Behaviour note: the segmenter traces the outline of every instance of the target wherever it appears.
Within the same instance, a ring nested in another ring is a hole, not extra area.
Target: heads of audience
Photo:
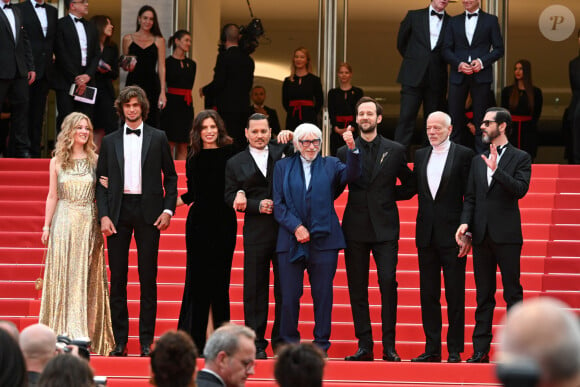
[[[87,361],[79,357],[66,354],[61,354],[53,358],[48,362],[43,371],[38,382],[38,387],[60,387],[64,386],[71,387],[94,387],[94,375],[92,370]]]
[[[214,332],[208,340],[204,349],[204,356],[206,360],[205,367],[220,376],[227,387],[240,387],[244,386],[249,376],[254,374],[255,358],[255,334],[253,330],[247,327],[234,324],[226,324],[214,331]]]
[[[23,387],[27,385],[26,368],[25,361],[17,341],[14,338],[11,333],[3,329],[0,329],[0,386]]]
[[[294,147],[306,161],[314,161],[320,152],[322,143],[322,132],[316,125],[309,123],[304,123],[297,126],[295,130],[294,129],[293,140]]]
[[[165,333],[156,341],[154,349],[151,354],[152,384],[159,387],[186,387],[194,385],[194,377],[198,353],[194,343],[189,335],[182,331],[169,331]]]
[[[338,79],[341,85],[349,85],[351,84],[352,74],[352,66],[345,62],[343,62],[338,65],[337,74]]]
[[[62,169],[68,169],[73,163],[72,157],[75,150],[81,148],[87,156],[90,163],[95,164],[97,159],[96,148],[94,141],[92,123],[87,115],[79,112],[73,112],[66,116],[61,126],[61,130],[58,135],[57,140],[53,154],[61,164]]]
[[[577,316],[561,301],[547,297],[527,300],[512,307],[506,317],[505,324],[499,339],[500,346],[498,370],[498,375],[507,385],[522,386],[535,385],[545,387],[571,387],[580,385],[580,322]]]
[[[57,346],[57,337],[54,331],[44,324],[34,324],[23,329],[20,335],[19,343],[25,359],[27,371],[41,373],[49,361],[58,354]]]
[[[309,52],[307,48],[303,47],[299,47],[294,50],[292,59],[291,72],[291,78],[293,79],[295,74],[302,76],[312,72],[311,57]]]
[[[114,30],[114,26],[111,21],[109,17],[105,15],[96,15],[90,18],[90,22],[94,24],[96,28],[98,33],[99,39],[104,45],[109,45]]]
[[[227,133],[223,120],[215,110],[208,109],[202,111],[195,117],[190,135],[190,156],[198,153],[203,149],[207,149],[218,148],[232,143],[234,141]]]
[[[259,85],[257,85],[252,88],[250,96],[253,104],[257,106],[261,106],[264,105],[266,97],[266,91],[264,87]]]
[[[173,34],[168,40],[168,47],[172,48],[176,53],[183,54],[188,53],[191,47],[192,41],[190,32],[186,30],[180,29]]]
[[[507,109],[499,107],[492,107],[487,110],[481,124],[482,136],[482,140],[484,144],[488,144],[503,145],[507,140],[507,136],[510,136],[512,125],[511,114]]]
[[[19,339],[19,331],[17,327],[12,321],[4,320],[0,320],[0,329],[4,330],[10,334],[17,342]]]
[[[434,147],[440,145],[448,139],[452,131],[451,118],[448,114],[440,111],[436,111],[429,114],[426,124],[426,132],[430,145]]]
[[[268,144],[271,138],[271,130],[269,126],[268,117],[263,114],[259,113],[254,113],[249,117],[248,121],[248,125],[245,130],[245,134],[248,141],[250,147],[261,150],[265,148]]]
[[[356,120],[359,130],[364,137],[371,136],[376,136],[378,124],[382,121],[382,116],[383,108],[377,101],[370,97],[364,96],[356,103],[356,114],[357,112]],[[373,139],[374,137],[366,140],[368,141]]]
[[[322,387],[323,373],[325,363],[324,356],[320,349],[309,343],[302,343],[300,344],[291,344],[284,347],[278,354],[278,358],[274,368],[274,375],[277,382],[280,387],[292,387],[296,386],[307,387]]]
[[[157,14],[154,8],[148,5],[144,5],[139,9],[136,24],[136,31],[140,31],[152,34],[154,36],[158,37],[162,37],[162,34],[159,25]]]
[[[88,14],[88,10],[89,0],[64,0],[65,7],[68,11],[68,12],[76,17],[81,18]]]
[[[145,91],[138,86],[127,86],[121,90],[115,102],[115,108],[121,120],[129,124],[137,124],[147,119],[149,111],[149,103]]]

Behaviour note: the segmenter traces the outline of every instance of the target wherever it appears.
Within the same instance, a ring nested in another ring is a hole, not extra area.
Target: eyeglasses
[[[318,139],[308,140],[298,140],[301,145],[305,147],[309,147],[310,145],[314,145],[315,147],[319,147],[321,144],[321,140],[319,137]]]
[[[482,120],[482,125],[486,127],[489,127],[490,125],[490,123],[497,123],[497,121],[493,120],[484,120],[483,122]]]

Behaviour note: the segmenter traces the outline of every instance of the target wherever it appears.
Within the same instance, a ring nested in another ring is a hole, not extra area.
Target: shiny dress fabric
[[[103,355],[108,353],[114,345],[109,302],[109,294],[104,256],[103,238],[96,219],[95,188],[95,174],[87,159],[74,161],[72,168],[58,171],[57,189],[58,201],[52,220],[45,265],[44,283],[39,322],[49,326],[58,334],[64,334],[74,339],[87,338],[91,339],[91,351]]]

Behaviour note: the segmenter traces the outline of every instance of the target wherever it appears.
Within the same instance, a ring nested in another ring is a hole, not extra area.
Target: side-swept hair
[[[123,110],[123,105],[129,102],[132,98],[136,97],[141,105],[141,110],[142,118],[144,121],[147,119],[149,111],[149,102],[146,93],[143,89],[138,86],[133,85],[125,87],[121,90],[115,102],[115,108],[119,117],[121,121],[125,121],[125,118]]]

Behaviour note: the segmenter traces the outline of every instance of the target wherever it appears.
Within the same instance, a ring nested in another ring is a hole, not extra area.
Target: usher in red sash
[[[521,136],[522,122],[528,122],[532,120],[532,116],[522,116],[512,115],[512,122],[517,122],[518,124],[518,148],[521,148]]]
[[[289,102],[289,106],[294,108],[292,114],[294,117],[296,114],[297,111],[298,113],[299,119],[302,120],[302,107],[305,106],[309,106],[314,107],[314,101],[310,100],[292,100]]]
[[[186,102],[188,106],[190,106],[192,102],[192,96],[191,92],[192,92],[190,89],[172,88],[171,87],[167,89],[167,93],[174,95],[179,95],[184,97],[184,101]]]
[[[347,124],[354,121],[354,116],[352,115],[344,116],[340,116],[340,115],[335,117],[337,123],[339,123],[343,124],[343,128],[347,129]]]

